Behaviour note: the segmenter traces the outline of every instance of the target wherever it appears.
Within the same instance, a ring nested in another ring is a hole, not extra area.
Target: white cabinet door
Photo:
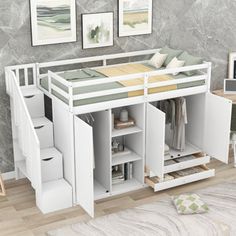
[[[164,168],[164,157],[165,135],[165,113],[159,110],[151,104],[147,104],[147,118],[146,123],[147,121],[146,128],[146,165],[148,169],[152,171],[155,175],[162,179],[163,178]]]
[[[79,205],[92,217],[94,217],[94,196],[93,163],[94,150],[93,147],[93,131],[92,127],[79,118],[75,116],[74,120],[75,136],[75,155],[76,189],[76,200]]]
[[[214,95],[210,93],[206,93],[206,98],[205,123],[204,138],[203,143],[204,147],[204,151],[208,153],[211,156],[225,163],[228,163],[229,148],[230,134],[231,119],[232,105],[231,101],[221,97]]]

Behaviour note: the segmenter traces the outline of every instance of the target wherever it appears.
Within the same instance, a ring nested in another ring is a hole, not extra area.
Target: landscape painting
[[[147,34],[151,34],[152,32],[152,0],[118,0],[119,4],[119,37],[126,36],[138,35]]]
[[[108,12],[104,13],[101,13],[83,14],[82,17],[83,47],[84,49],[101,47],[112,46],[113,44],[113,12]]]
[[[32,38],[33,46],[61,43],[72,42],[76,41],[76,5],[75,0],[31,0],[31,16],[32,34]]]

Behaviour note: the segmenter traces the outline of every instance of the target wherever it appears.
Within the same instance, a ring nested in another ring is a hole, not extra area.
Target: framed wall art
[[[102,13],[82,14],[82,39],[83,49],[94,48],[110,46],[113,46],[113,23],[114,13],[112,12],[106,12]]]
[[[31,10],[31,21],[32,41],[32,45],[35,46],[52,44],[72,42],[76,42],[76,0],[30,0]]]
[[[152,0],[118,0],[118,32],[119,37],[130,36],[136,35],[151,34],[152,32]]]

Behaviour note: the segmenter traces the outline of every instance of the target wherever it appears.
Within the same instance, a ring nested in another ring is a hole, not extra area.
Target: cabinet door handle
[[[36,129],[40,129],[44,127],[44,125],[40,126],[34,127]]]
[[[24,98],[29,99],[34,97],[36,95],[32,95],[28,96],[24,96]]]
[[[42,160],[44,161],[49,161],[53,159],[55,157],[52,157],[48,158]]]

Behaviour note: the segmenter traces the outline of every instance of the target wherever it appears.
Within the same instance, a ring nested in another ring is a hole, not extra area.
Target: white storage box
[[[32,118],[36,118],[43,117],[45,116],[44,101],[44,96],[43,92],[36,88],[31,89],[23,90],[22,90],[25,101],[29,112]]]
[[[53,123],[45,117],[40,117],[42,118],[37,118],[33,119],[33,124],[35,128],[37,134],[40,142],[40,145],[41,149],[49,148],[54,146],[53,129]]]
[[[42,177],[42,181],[45,182],[56,180],[63,178],[63,162],[62,153],[61,153],[55,148],[49,148],[47,149],[42,149],[41,152],[41,165]]]

